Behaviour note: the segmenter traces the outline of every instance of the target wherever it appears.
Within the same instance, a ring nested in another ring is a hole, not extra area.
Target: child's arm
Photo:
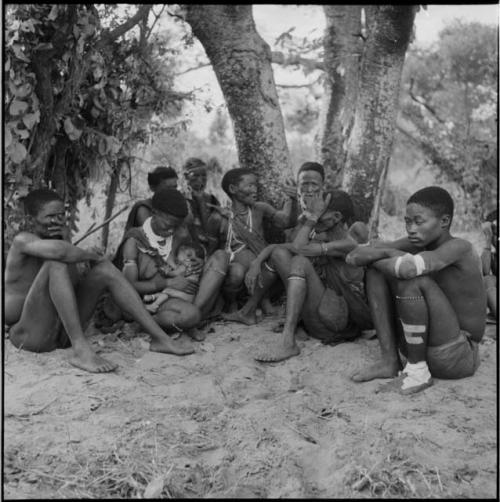
[[[84,261],[99,261],[103,259],[104,255],[99,253],[97,249],[90,249],[86,250],[73,245],[65,240],[53,239],[42,239],[35,235],[27,232],[23,232],[14,237],[13,245],[17,251],[21,254],[32,256],[46,260],[60,261],[66,263],[74,263]]]

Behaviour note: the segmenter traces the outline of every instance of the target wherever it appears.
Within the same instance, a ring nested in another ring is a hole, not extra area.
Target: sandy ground
[[[481,364],[475,376],[457,381],[436,380],[434,386],[415,396],[403,397],[394,392],[376,393],[383,380],[356,385],[347,377],[353,370],[378,355],[378,341],[362,339],[332,347],[311,339],[299,342],[303,350],[298,357],[272,365],[261,365],[251,358],[262,345],[277,335],[271,329],[277,319],[266,319],[254,327],[218,322],[204,343],[198,343],[196,354],[182,358],[149,352],[146,334],[133,335],[138,325],[130,324],[119,334],[92,334],[92,341],[102,354],[120,365],[115,374],[90,374],[70,366],[65,359],[69,351],[59,350],[49,354],[34,354],[16,350],[7,340],[4,349],[4,498],[135,497],[344,497],[497,498],[497,327],[490,325],[480,346]]]

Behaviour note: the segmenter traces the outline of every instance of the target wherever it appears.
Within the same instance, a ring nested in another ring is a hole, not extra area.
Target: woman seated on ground
[[[125,276],[134,286],[141,296],[160,293],[168,287],[195,296],[193,302],[180,298],[170,297],[160,306],[154,317],[160,326],[169,331],[186,331],[188,335],[198,340],[202,338],[196,327],[200,322],[208,316],[223,280],[227,269],[227,259],[224,253],[214,253],[203,266],[203,260],[195,258],[182,275],[169,276],[168,258],[172,253],[175,257],[180,245],[190,240],[191,236],[183,222],[188,213],[187,202],[181,193],[174,189],[165,188],[156,192],[152,199],[152,216],[145,221],[142,227],[129,229],[117,252],[119,259],[117,266],[122,269]],[[189,276],[202,273],[199,284],[190,280]]]

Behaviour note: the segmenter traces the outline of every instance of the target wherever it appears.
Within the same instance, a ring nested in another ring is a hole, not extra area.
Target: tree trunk
[[[105,222],[112,214],[116,199],[116,193],[119,185],[121,166],[121,164],[117,164],[111,173],[109,186],[107,192],[104,220]],[[101,246],[106,252],[108,243],[109,235],[109,224],[102,227],[101,240]]]
[[[347,154],[345,138],[348,137],[354,121],[354,112],[358,87],[360,68],[364,45],[362,36],[361,13],[362,6],[350,5],[323,5],[327,26],[325,32],[323,44],[324,48],[324,64],[326,75],[324,96],[319,119],[319,153],[329,184],[337,188],[342,185],[343,170]]]
[[[268,45],[256,31],[251,5],[186,5],[186,20],[191,26],[193,33],[201,42],[212,65],[225,98],[234,128],[240,167],[252,169],[259,177],[259,197],[276,202],[280,198],[279,183],[284,177],[292,174],[283,121],[271,64],[271,52]]]
[[[411,36],[416,7],[403,5],[376,5],[366,7],[367,11],[366,16],[368,27],[366,46],[361,66],[359,89],[356,102],[353,126],[347,139],[347,157],[344,172],[343,188],[351,194],[357,207],[359,219],[366,222],[371,218],[370,229],[372,234],[376,229],[373,225],[378,219],[378,215],[371,213],[379,191],[384,187],[378,183],[386,171],[391,153],[399,96],[401,74],[405,55]]]

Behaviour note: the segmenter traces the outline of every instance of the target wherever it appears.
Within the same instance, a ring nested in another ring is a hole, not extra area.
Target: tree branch
[[[211,66],[211,63],[204,63],[197,66],[189,68],[180,72],[175,74],[175,76],[179,76],[187,73],[193,71],[206,67]]]
[[[445,122],[437,113],[434,108],[427,104],[428,103],[424,100],[420,100],[417,96],[414,95],[413,90],[414,84],[414,80],[412,77],[410,80],[409,94],[412,100],[421,105],[427,110],[441,123],[445,123]]]
[[[143,19],[147,17],[152,6],[153,5],[141,5],[136,14],[130,18],[121,25],[111,31],[107,30],[103,32],[102,38],[98,42],[98,47],[101,47],[106,44],[117,39],[131,29],[136,25]]]
[[[307,67],[311,69],[316,69],[324,71],[325,67],[323,61],[313,59],[305,58],[299,55],[293,55],[287,56],[281,52],[277,51],[272,51],[272,63],[280,64],[284,66],[295,65],[302,65]]]

